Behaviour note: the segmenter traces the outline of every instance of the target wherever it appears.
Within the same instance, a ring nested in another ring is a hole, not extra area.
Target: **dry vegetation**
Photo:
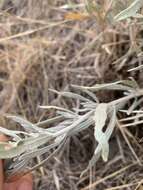
[[[72,9],[64,9],[60,7],[66,5],[68,1],[60,0],[6,0],[0,2],[0,6],[1,10],[0,15],[0,110],[1,114],[0,121],[0,125],[11,129],[15,129],[15,123],[10,121],[4,117],[5,113],[24,116],[23,117],[34,123],[44,120],[53,116],[54,111],[47,111],[39,109],[38,105],[48,105],[61,106],[65,108],[70,108],[75,105],[75,101],[70,101],[48,90],[49,89],[55,89],[59,91],[69,90],[71,84],[90,86],[99,83],[104,83],[127,79],[131,77],[135,79],[140,87],[143,88],[143,74],[141,69],[132,69],[142,64],[143,36],[142,19],[135,19],[130,22],[127,20],[114,24],[109,18],[108,20],[105,13],[110,8],[109,1],[102,1],[103,6],[100,12],[91,12],[87,15],[84,8]],[[142,124],[130,128],[117,126],[110,141],[110,153],[108,162],[104,163],[101,158],[94,167],[82,177],[79,176],[87,166],[94,152],[95,143],[92,126],[77,135],[72,136],[67,142],[61,152],[53,157],[42,167],[34,172],[35,180],[35,189],[64,190],[69,189],[73,190],[80,189],[84,190],[88,189],[93,190],[93,189],[104,190],[125,189],[129,190],[138,189],[142,182],[143,178],[143,170],[142,165],[143,161],[142,136]],[[104,91],[96,93],[101,102],[109,102],[122,97],[122,93],[115,91]],[[113,9],[114,16],[128,6],[129,1],[119,1]],[[73,2],[80,5],[85,2],[81,0]],[[137,109],[142,111],[142,100]],[[41,162],[39,157],[32,162],[37,163]],[[126,113],[120,113],[119,118],[125,117]],[[127,104],[131,105],[132,101]]]

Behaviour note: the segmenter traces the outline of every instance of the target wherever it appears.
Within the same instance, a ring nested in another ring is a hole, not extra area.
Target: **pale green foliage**
[[[6,116],[9,118],[20,124],[24,128],[24,132],[20,131],[16,131],[0,128],[0,132],[11,137],[11,141],[7,143],[0,143],[0,159],[11,159],[11,161],[6,165],[7,175],[11,175],[18,171],[20,171],[24,169],[32,158],[42,155],[50,151],[54,148],[55,150],[46,160],[50,158],[53,154],[58,152],[63,146],[68,138],[84,130],[89,127],[94,126],[94,135],[95,139],[98,144],[95,150],[93,157],[89,163],[88,169],[95,164],[95,163],[101,156],[104,161],[108,161],[109,149],[109,140],[111,136],[116,125],[117,118],[117,114],[120,109],[123,109],[127,102],[132,99],[135,99],[136,101],[130,108],[129,114],[133,112],[138,104],[143,93],[139,88],[136,82],[132,79],[133,80],[128,80],[116,82],[108,84],[99,84],[92,87],[72,86],[73,90],[75,91],[79,90],[85,94],[85,96],[80,95],[74,92],[61,92],[53,91],[61,96],[63,96],[72,99],[78,100],[80,104],[79,108],[75,107],[70,110],[59,107],[51,106],[42,106],[43,109],[57,109],[57,116],[49,119],[40,123],[34,124],[20,117],[16,116]],[[119,90],[127,93],[121,98],[108,103],[100,102],[96,96],[93,92],[99,91],[100,90]],[[44,124],[54,124],[56,121],[56,125],[54,127],[50,127],[46,129],[41,127]]]
[[[122,11],[113,18],[117,21],[119,21],[132,17],[138,17],[143,16],[136,13],[138,12],[141,7],[142,9],[143,3],[143,1],[141,0],[135,0],[135,2],[134,0],[132,4],[131,2],[131,5],[126,9]]]

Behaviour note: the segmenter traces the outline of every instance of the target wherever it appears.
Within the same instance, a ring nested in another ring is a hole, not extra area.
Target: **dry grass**
[[[0,20],[0,110],[1,112],[0,125],[10,128],[15,128],[14,124],[7,121],[2,115],[6,113],[10,113],[22,115],[26,118],[33,122],[37,122],[53,115],[47,111],[42,111],[38,109],[38,105],[61,105],[65,107],[70,107],[74,102],[68,102],[53,93],[48,91],[48,88],[55,89],[61,91],[68,88],[70,84],[86,85],[90,86],[96,83],[111,82],[132,77],[139,83],[140,87],[143,87],[143,77],[142,70],[128,72],[128,70],[140,65],[142,62],[142,38],[143,34],[142,25],[142,21],[138,22],[135,20],[130,26],[128,22],[119,23],[115,26],[103,19],[96,20],[97,15],[92,16],[84,19],[69,21],[65,19],[65,15],[68,11],[58,8],[68,2],[61,0],[50,1],[37,0],[23,0],[19,1],[15,0],[10,3],[5,2],[2,8]],[[86,167],[93,153],[95,144],[92,129],[89,129],[79,135],[72,137],[68,142],[61,155],[56,156],[46,164],[46,166],[35,172],[35,189],[74,189],[72,190],[80,189],[84,190],[89,189],[109,190],[114,189],[135,189],[142,180],[142,167],[136,160],[138,157],[142,164],[143,159],[142,155],[142,126],[138,127],[135,129],[130,130],[119,127],[116,132],[116,136],[113,136],[111,140],[111,150],[109,162],[105,164],[101,161],[92,169],[84,177],[80,178],[80,174]],[[99,95],[101,100],[106,102],[120,97],[120,93],[110,93],[106,94],[102,92]],[[75,1],[79,3],[84,3],[81,1]],[[35,162],[39,162],[38,158]]]

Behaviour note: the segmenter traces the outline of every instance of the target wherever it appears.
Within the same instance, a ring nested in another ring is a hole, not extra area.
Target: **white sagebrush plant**
[[[28,172],[39,167],[51,158],[61,150],[66,143],[67,139],[74,135],[75,135],[89,127],[94,126],[94,137],[98,144],[96,148],[93,156],[89,163],[86,171],[95,164],[100,157],[106,162],[108,158],[110,148],[109,144],[109,140],[111,136],[116,125],[117,119],[117,112],[124,108],[127,103],[131,100],[133,100],[133,104],[129,108],[127,112],[129,116],[136,108],[141,100],[143,94],[143,90],[139,88],[136,82],[132,79],[130,80],[125,80],[107,84],[98,84],[94,86],[90,87],[72,85],[71,87],[73,92],[58,92],[54,90],[53,91],[61,96],[68,97],[68,98],[77,100],[81,103],[79,108],[75,107],[70,110],[59,107],[53,106],[41,106],[41,108],[46,109],[56,109],[57,111],[55,117],[40,122],[36,124],[34,124],[18,116],[14,116],[8,115],[7,117],[13,120],[18,123],[23,127],[24,131],[16,131],[7,129],[0,127],[0,133],[4,134],[10,137],[9,142],[0,142],[0,159],[6,159],[5,166],[6,174],[7,178],[11,177],[17,173]],[[117,90],[123,92],[123,97],[120,98],[108,103],[99,102],[96,92],[100,90]],[[27,167],[31,159],[35,158],[38,156],[44,155],[46,152],[49,156],[39,164],[31,168]],[[53,127],[42,128],[43,125],[48,125],[49,127],[51,123]],[[80,91],[85,94],[85,96],[78,94],[77,91]],[[131,123],[132,125],[137,123]],[[53,126],[55,122],[55,126]]]

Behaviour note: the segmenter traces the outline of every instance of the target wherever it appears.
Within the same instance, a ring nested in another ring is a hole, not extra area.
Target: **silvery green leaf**
[[[61,107],[55,106],[39,106],[39,108],[46,109],[53,109],[67,112],[68,113],[75,114],[73,112],[67,109]]]
[[[96,84],[96,85],[91,87],[83,86],[72,85],[72,87],[76,88],[74,89],[85,90],[89,90],[95,92],[101,90],[117,90],[128,91],[132,91],[133,89],[133,88],[127,85],[124,85],[124,81],[116,81],[118,82],[103,84]]]
[[[50,154],[47,158],[43,160],[38,164],[34,166],[33,167],[26,170],[26,172],[30,172],[40,167],[51,158],[61,150],[66,142],[67,139],[65,138],[63,142],[58,146],[56,150],[54,150],[54,152]],[[15,169],[11,169],[13,170],[7,170],[6,173],[6,178],[9,179],[12,175],[16,174],[15,173]],[[19,172],[16,171],[18,174]],[[25,169],[24,167],[23,169]]]
[[[27,165],[29,161],[33,158],[41,155],[49,151],[49,150],[61,145],[66,141],[66,136],[64,135],[62,136],[57,137],[54,143],[42,148],[33,150],[25,153],[17,158],[16,160],[9,165],[7,165],[7,175],[12,175],[16,172],[22,171]]]
[[[95,102],[99,103],[99,100],[95,94],[90,91],[85,89],[86,90],[82,90],[88,95],[89,95],[89,97],[93,99]]]
[[[64,117],[62,116],[56,116],[58,117],[54,117],[43,121],[39,121],[38,123],[34,124],[39,127],[43,127],[43,126],[51,124],[55,122],[59,122],[59,121],[63,120]]]
[[[12,147],[9,149],[1,149],[0,152],[0,159],[6,159],[15,157],[19,155],[25,151],[26,150],[22,148],[25,146],[19,145],[16,147]]]
[[[94,109],[95,111],[95,107],[96,108],[98,104],[93,102],[92,103],[88,102],[83,102],[80,104],[84,106],[82,107],[89,109],[90,110]]]
[[[143,5],[143,1],[141,0],[134,0],[133,4],[132,2],[131,4],[128,8],[122,11],[113,18],[117,21],[120,21],[126,19],[130,17],[134,17],[139,10]]]
[[[80,113],[87,112],[91,109],[88,108],[85,108],[81,109],[77,108],[73,108],[73,109],[76,113]]]
[[[98,105],[96,109],[94,114],[94,118],[93,118],[95,122],[94,135],[94,136],[96,140],[99,144],[101,148],[102,152],[101,154],[104,161],[107,161],[109,152],[109,146],[108,141],[104,132],[103,133],[103,129],[105,125],[107,118],[107,114],[108,104],[102,103]]]
[[[67,126],[72,124],[73,122],[74,121],[67,120],[65,121],[64,121],[53,127],[46,129],[44,130],[47,130],[51,132],[52,134],[53,132],[53,135],[57,132],[62,130],[66,128]]]
[[[33,150],[30,152],[28,152],[20,156],[18,159],[19,160],[29,159],[30,158],[31,159],[35,157],[40,156],[45,153],[59,145],[61,142],[65,140],[65,135],[61,136],[60,136],[55,139],[54,143],[52,143],[46,146],[47,147],[40,148]]]
[[[33,132],[43,132],[43,129],[38,127],[34,124],[19,116],[17,116],[7,115],[7,118],[9,118],[18,123],[26,130],[24,131]]]
[[[50,139],[47,135],[43,135],[41,134],[40,136],[34,137],[29,137],[25,139],[18,142],[17,144],[18,145],[9,149],[3,150],[0,151],[0,159],[4,159],[11,158],[18,156],[23,153],[27,151],[32,150],[44,144],[50,140]]]
[[[55,138],[46,134],[46,130],[45,133],[41,134],[38,134],[37,137],[32,137],[26,138],[22,141],[23,147],[24,145],[25,150],[32,150],[41,146],[42,145],[43,145],[48,142],[52,139]]]
[[[0,151],[5,151],[6,146],[9,146],[9,143],[5,142],[0,142]]]
[[[72,112],[59,111],[58,109],[57,114],[60,114],[58,115],[62,116],[66,119],[71,119],[77,117],[77,114]]]
[[[71,129],[70,136],[72,135],[76,135],[75,134],[79,133],[79,132],[84,130],[91,126],[93,123],[94,125],[94,121],[92,117],[89,117],[87,120],[79,124],[77,128],[74,128],[72,131]]]
[[[61,92],[54,90],[49,89],[51,90],[51,91],[56,93],[62,96],[75,99],[89,102],[90,101],[92,101],[78,94],[71,92],[64,92],[66,91]]]
[[[25,167],[26,167],[30,159],[30,156],[29,159],[22,160],[18,162],[15,162],[10,165],[9,170],[10,172],[10,169],[15,169],[15,172],[17,172],[24,168]]]
[[[92,115],[93,111],[90,111],[85,114],[86,115],[78,116],[80,117],[74,120],[76,121],[73,121],[73,123],[67,127],[59,131],[54,134],[55,137],[59,135],[61,135],[67,133],[67,135],[70,135],[71,130],[72,130],[78,126],[79,124],[88,119],[88,117]]]
[[[112,134],[116,124],[116,108],[113,106],[112,105],[113,111],[112,109],[112,114],[111,114],[109,123],[107,128],[106,129],[105,134],[108,142]],[[80,175],[82,175],[86,172],[92,167],[93,167],[96,162],[97,162],[101,155],[102,148],[98,143],[98,145],[95,150],[94,154],[89,163],[88,166],[85,171],[82,171],[84,172]]]
[[[18,141],[22,139],[16,134],[18,132],[14,133],[16,132],[12,130],[9,130],[5,128],[0,127],[0,133],[1,133],[14,138],[14,139]]]
[[[114,106],[112,106],[113,109],[112,114],[110,118],[110,121],[107,127],[106,132],[105,131],[108,141],[110,137],[111,136],[116,124],[116,107]]]
[[[20,174],[22,172],[23,174],[23,172],[26,168],[29,162],[29,160],[22,160],[20,163],[19,161],[16,165],[12,165],[15,167],[11,167],[11,166],[10,164],[10,168],[6,167],[6,176],[11,176],[16,174]]]

